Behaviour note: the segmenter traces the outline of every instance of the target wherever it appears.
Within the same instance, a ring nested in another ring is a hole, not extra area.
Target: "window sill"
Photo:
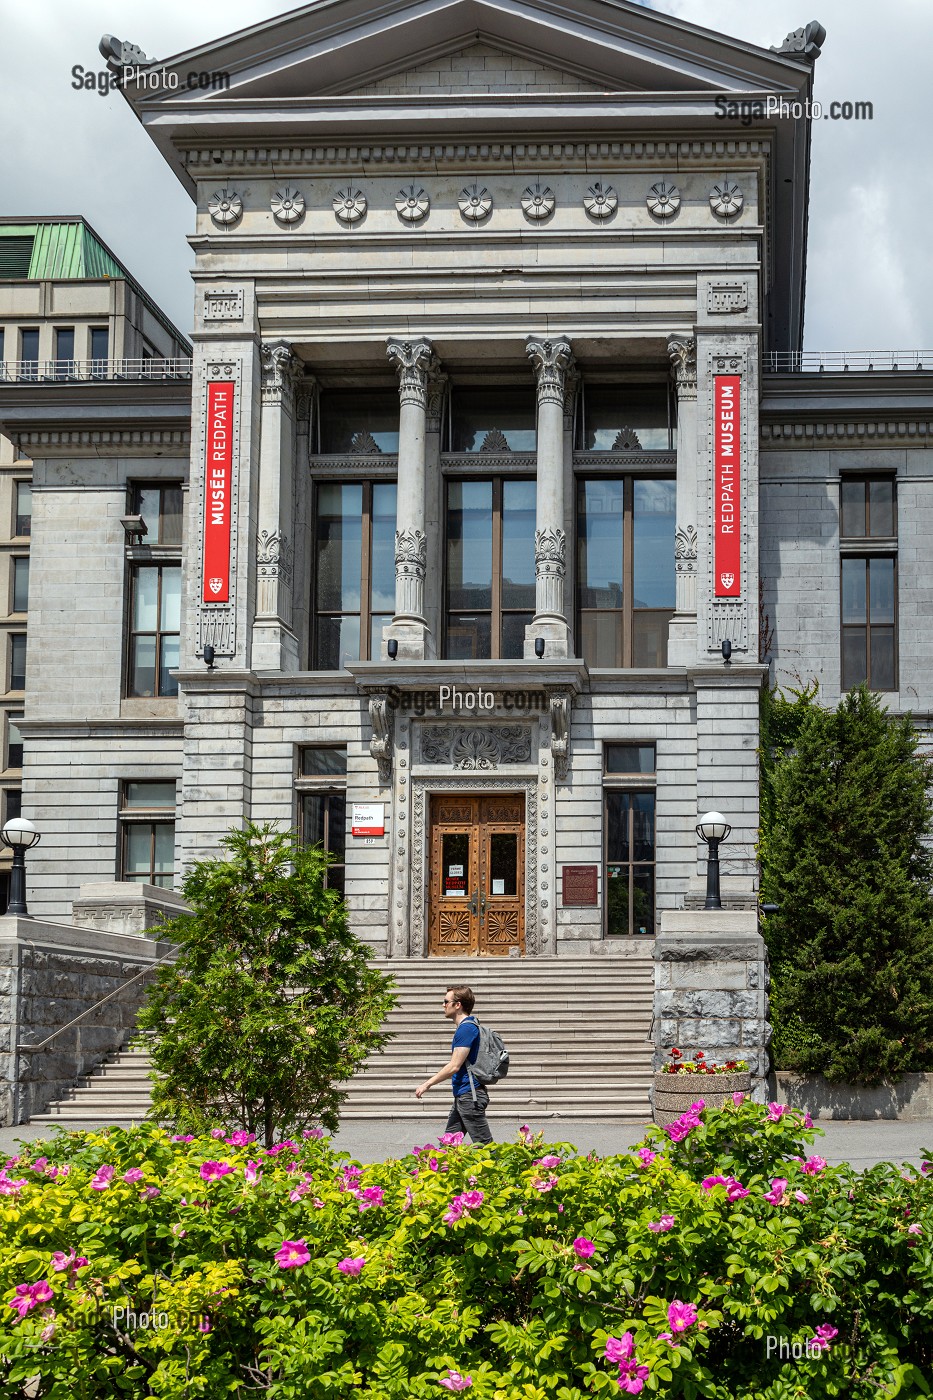
[[[180,717],[181,713],[178,695],[163,697],[124,697],[120,704],[120,716],[128,718],[163,717]]]

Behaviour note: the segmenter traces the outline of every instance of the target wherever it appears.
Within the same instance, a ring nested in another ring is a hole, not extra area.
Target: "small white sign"
[[[384,836],[384,803],[369,803],[367,804],[353,804],[351,811],[351,833],[353,837],[371,837]]]
[[[492,884],[492,895],[505,895],[505,879],[493,879]]]
[[[448,875],[452,877],[454,876],[458,876],[462,877],[464,873],[464,868],[463,864],[450,864],[448,867]]]

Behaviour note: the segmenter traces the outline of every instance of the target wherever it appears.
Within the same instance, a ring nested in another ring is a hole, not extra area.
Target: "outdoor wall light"
[[[387,641],[387,654],[389,659],[393,661],[396,660],[398,653],[398,641],[396,638],[392,638]]]
[[[730,664],[731,660],[732,648],[731,640],[727,638],[722,641],[721,648],[723,659],[725,664]]]
[[[121,518],[121,524],[130,544],[141,543],[148,533],[148,529],[144,518],[140,515],[128,515]]]
[[[9,820],[0,831],[0,839],[13,853],[9,900],[6,913],[29,917],[26,902],[25,865],[25,851],[38,843],[41,838],[40,834],[32,823],[24,818],[20,817]]]
[[[203,647],[203,659],[208,669],[210,670],[214,669],[215,654],[215,650],[214,646],[208,643]]]
[[[728,838],[732,829],[728,822],[719,812],[709,811],[702,816],[696,827],[697,836],[708,843],[707,878],[705,909],[722,909],[720,889],[719,844]]]
[[[545,652],[545,639],[541,637],[535,638],[535,654],[538,659],[543,659]]]

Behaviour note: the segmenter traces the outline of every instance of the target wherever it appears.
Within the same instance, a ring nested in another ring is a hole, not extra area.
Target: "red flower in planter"
[[[675,1047],[670,1050],[670,1055],[672,1059],[678,1059],[682,1058],[682,1052],[677,1048]]]

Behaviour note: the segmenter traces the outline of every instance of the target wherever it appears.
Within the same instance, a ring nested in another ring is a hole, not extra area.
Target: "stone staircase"
[[[377,964],[396,978],[399,1000],[386,1025],[395,1038],[350,1081],[342,1120],[438,1119],[450,1100],[449,1084],[436,1085],[419,1103],[413,1089],[447,1062],[452,1027],[443,1016],[442,1002],[446,985],[466,981],[477,995],[476,1015],[501,1033],[511,1053],[510,1075],[491,1091],[490,1118],[559,1117],[637,1122],[649,1120],[652,1047],[649,1039],[652,1011],[653,966],[649,955],[567,959],[457,958],[394,960]],[[149,1106],[149,1059],[143,1050],[129,1049],[118,1055],[31,1121],[38,1124],[96,1121],[123,1124],[142,1119]]]

